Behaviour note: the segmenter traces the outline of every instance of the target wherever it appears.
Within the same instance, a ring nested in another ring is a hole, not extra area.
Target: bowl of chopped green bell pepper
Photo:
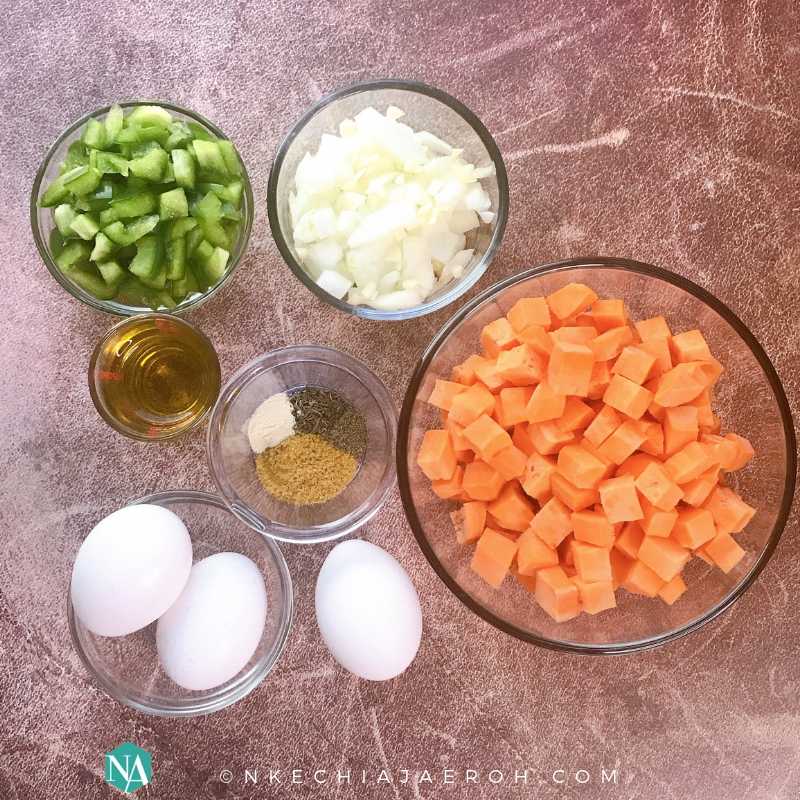
[[[203,303],[229,280],[246,249],[252,227],[254,203],[250,181],[236,148],[214,124],[193,112],[165,102],[124,102],[93,111],[69,126],[50,149],[36,176],[32,190],[30,208],[32,231],[39,253],[54,278],[75,297],[99,310],[122,316],[134,315],[153,308],[180,314]]]

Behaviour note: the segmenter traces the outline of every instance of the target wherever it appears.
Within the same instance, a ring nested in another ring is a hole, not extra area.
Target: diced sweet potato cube
[[[694,550],[702,546],[716,536],[717,532],[712,515],[707,509],[690,508],[690,509],[683,508],[678,511],[678,517],[671,535],[674,540],[684,547]]]
[[[635,487],[634,479],[630,474],[620,477],[611,478],[600,483],[599,488],[600,499],[606,516],[611,523],[641,520],[644,516]]]
[[[662,423],[665,415],[665,408],[661,406],[653,398],[647,410],[651,417]],[[658,389],[659,382],[660,378],[654,378],[643,385],[655,398],[655,393]]]
[[[682,485],[682,489],[684,494],[683,501],[687,504],[694,507],[702,506],[710,494],[717,485],[718,481],[719,469],[719,465],[714,465],[710,469],[703,473],[697,478]]]
[[[565,570],[571,566],[573,569],[573,573],[567,573],[570,574],[574,574],[574,563],[572,548],[572,544],[575,540],[574,537],[574,533],[569,533],[557,547],[557,551],[561,565]]]
[[[518,583],[527,591],[531,593],[535,592],[535,573],[532,575],[524,575],[518,572],[512,564],[511,571]]]
[[[717,486],[711,493],[703,506],[711,513],[718,532],[732,533],[742,531],[754,516],[756,510],[745,502],[732,489],[722,486]]]
[[[599,494],[596,488],[582,489],[577,487],[556,471],[551,477],[551,493],[573,511],[579,511],[592,506],[599,500]]]
[[[603,362],[617,358],[624,348],[632,343],[634,338],[632,329],[627,325],[612,328],[601,333],[589,343],[596,361]]]
[[[658,405],[665,408],[686,405],[696,398],[709,384],[708,378],[697,362],[678,364],[658,378],[657,389],[653,398]]]
[[[644,442],[645,438],[642,428],[638,422],[630,419],[624,422],[599,446],[598,451],[601,456],[609,462],[619,465],[628,459],[640,446]]]
[[[635,480],[636,489],[653,505],[659,509],[666,511],[672,510],[682,498],[683,493],[679,486],[675,483],[661,466],[651,463],[643,470]]]
[[[541,608],[557,622],[564,622],[577,616],[580,610],[578,589],[559,565],[537,570],[534,595]]]
[[[723,572],[728,573],[741,561],[745,554],[745,552],[729,533],[723,531],[719,533],[710,541],[703,546],[702,550]]]
[[[665,538],[671,534],[678,517],[678,513],[676,509],[664,510],[660,509],[648,502],[645,498],[641,498],[640,502],[644,516],[639,524],[646,535],[651,536]]]
[[[630,559],[635,560],[638,556],[638,552],[645,534],[638,522],[630,522],[625,524],[621,532],[614,543],[615,548],[626,555]]]
[[[651,455],[643,453],[636,453],[625,461],[616,471],[616,476],[619,477],[627,475],[631,475],[635,480],[648,465],[654,463],[659,465],[663,462]]]
[[[751,444],[746,438],[734,433],[727,433],[724,438],[727,440],[736,444],[738,449],[738,457],[728,471],[734,471],[742,468],[751,460],[754,455],[754,449]]]
[[[672,336],[671,331],[664,317],[660,315],[655,317],[637,322],[635,323],[635,327],[643,343],[644,342],[654,340],[669,340]]]
[[[595,416],[594,410],[586,403],[578,397],[567,397],[563,413],[560,418],[556,420],[557,426],[562,430],[570,432],[585,429]]]
[[[479,382],[481,383],[494,394],[498,393],[503,388],[509,385],[508,381],[501,377],[497,370],[497,359],[492,359],[482,358],[481,362],[476,362],[475,367],[475,373]]]
[[[610,559],[612,571],[612,586],[615,590],[621,586],[625,581],[631,568],[635,562],[635,559],[631,559],[619,550],[612,548],[610,555]]]
[[[530,325],[517,334],[518,341],[527,345],[533,350],[542,356],[549,357],[553,347],[553,341],[544,327],[537,325]]]
[[[517,550],[517,543],[492,528],[486,528],[477,543],[471,563],[471,569],[488,583],[495,588],[499,588],[508,572]]]
[[[554,460],[541,455],[534,451],[528,458],[524,473],[520,481],[522,487],[526,494],[543,504],[552,497],[551,484],[551,477],[557,468]]]
[[[534,446],[528,432],[528,425],[525,423],[520,423],[516,425],[515,424],[512,435],[512,441],[514,445],[528,456],[535,452]]]
[[[664,468],[675,483],[682,484],[694,480],[713,465],[713,460],[706,446],[698,442],[691,442],[669,457],[664,463]]]
[[[653,570],[664,582],[668,582],[680,572],[691,557],[690,551],[669,538],[645,536],[639,550],[638,559]]]
[[[651,355],[655,360],[649,374],[649,378],[657,378],[672,369],[673,365],[668,341],[663,339],[656,339],[639,343],[637,347],[643,351]]]
[[[575,539],[579,541],[595,545],[599,547],[610,548],[614,543],[615,536],[614,527],[608,520],[602,511],[583,510],[578,512],[573,512],[571,518]]]
[[[658,574],[640,560],[638,559],[631,564],[621,585],[628,591],[632,593],[639,594],[649,597],[656,597],[663,586],[665,582]]]
[[[574,440],[574,435],[569,432],[561,431],[554,421],[538,423],[530,423],[527,430],[536,451],[543,455],[548,455],[558,452],[560,449]]]
[[[465,391],[453,397],[449,413],[449,420],[457,423],[463,426],[467,426],[484,414],[491,414],[494,409],[495,400],[493,394],[482,384],[476,383]]]
[[[577,488],[584,489],[596,487],[603,477],[607,466],[599,459],[578,445],[570,445],[563,446],[558,455],[557,468],[560,473]]]
[[[448,431],[433,429],[425,432],[417,457],[417,463],[427,477],[431,480],[449,480],[456,470],[457,463],[450,436]]]
[[[459,463],[456,468],[451,478],[446,480],[440,479],[431,481],[431,488],[436,495],[443,499],[452,499],[457,498],[461,495],[464,469]]]
[[[609,549],[581,542],[576,539],[572,544],[573,557],[578,576],[585,582],[606,581],[612,581],[612,576]]]
[[[712,357],[711,359],[692,362],[687,363],[693,364],[705,381],[705,388],[711,388],[718,380],[724,371],[724,367],[719,361]]]
[[[470,500],[492,501],[497,497],[505,482],[500,474],[488,464],[480,460],[475,460],[465,466],[462,483],[463,491]]]
[[[643,419],[639,420],[640,428],[645,437],[639,449],[644,453],[654,456],[664,456],[664,433],[661,423]]]
[[[607,389],[603,396],[603,401],[632,419],[640,419],[647,409],[653,398],[652,393],[645,388],[620,375],[613,375]]]
[[[512,348],[518,343],[513,329],[509,321],[505,317],[501,317],[487,324],[483,329],[480,336],[481,345],[485,354],[492,359],[496,358],[501,351]]]
[[[698,409],[691,405],[685,405],[665,409],[663,421],[664,439],[664,453],[668,458],[687,444],[697,440],[699,434]]]
[[[582,447],[582,448],[599,460],[606,466],[601,479],[605,479],[612,476],[617,466],[612,462],[606,459],[596,447],[584,437],[577,443]]]
[[[711,352],[701,332],[697,329],[674,335],[670,341],[670,347],[674,362],[678,364],[696,361],[701,361],[710,360],[712,356]]]
[[[464,427],[450,418],[445,422],[445,429],[450,433],[452,445],[457,455],[462,451],[471,450],[471,444],[464,438],[463,433]]]
[[[518,424],[527,421],[527,412],[526,408],[532,395],[532,389],[528,387],[508,387],[500,390],[498,396],[504,427],[510,427]]]
[[[566,395],[555,393],[547,382],[543,381],[537,385],[534,389],[526,409],[527,421],[533,423],[545,422],[560,418],[564,412],[566,401]]]
[[[485,413],[471,424],[464,428],[463,435],[473,448],[485,460],[496,454],[501,450],[512,445],[511,437],[496,421]]]
[[[473,385],[477,379],[475,372],[475,366],[483,361],[482,355],[474,354],[467,358],[464,362],[454,367],[451,374],[452,380],[463,384],[469,386]]]
[[[592,371],[587,396],[589,399],[598,400],[602,398],[610,382],[611,375],[608,361],[595,361]]]
[[[450,514],[456,533],[457,541],[463,545],[477,541],[482,534],[486,525],[487,505],[481,501],[467,501],[460,508]]]
[[[640,385],[646,381],[655,363],[655,357],[649,353],[635,346],[626,346],[616,360],[611,370],[612,374],[620,375]]]
[[[550,336],[554,343],[559,342],[567,342],[577,344],[587,344],[593,340],[597,335],[597,330],[592,326],[565,326],[550,332]]]
[[[552,548],[556,548],[561,542],[572,530],[570,511],[558,498],[553,497],[543,505],[533,518],[530,527],[542,540]]]
[[[543,379],[546,367],[546,359],[527,345],[521,344],[510,349],[503,351],[498,355],[496,367],[497,373],[502,379],[516,386],[532,386],[539,382]]]
[[[610,406],[604,405],[594,418],[591,423],[586,429],[584,433],[585,438],[598,448],[619,426],[623,420],[616,410]]]
[[[551,312],[559,321],[563,321],[589,307],[598,299],[596,293],[588,286],[578,283],[569,283],[550,295],[546,299]]]
[[[601,333],[611,329],[627,325],[627,315],[624,303],[622,299],[599,299],[592,304],[591,311],[591,316],[598,331]]]
[[[616,602],[612,580],[589,583],[584,581],[578,576],[573,576],[571,579],[578,589],[581,608],[588,613],[593,615],[605,610],[616,607]]]
[[[547,381],[555,393],[559,394],[586,397],[591,379],[594,356],[587,345],[567,342],[556,342],[551,353],[547,371]]]
[[[509,481],[522,476],[525,472],[528,456],[514,445],[512,444],[490,457],[486,458],[487,463],[495,469],[502,476],[504,480]]]
[[[718,464],[724,471],[731,471],[739,456],[738,447],[736,442],[715,434],[703,434],[700,438],[700,442],[706,446],[714,463]]]
[[[544,297],[531,297],[518,299],[506,315],[514,332],[519,332],[531,325],[537,325],[542,327],[546,330],[550,328],[551,322],[549,307]]]
[[[527,529],[534,516],[534,511],[533,507],[517,482],[513,481],[505,485],[496,499],[489,504],[488,513],[503,527],[509,530],[521,532]]]
[[[714,567],[716,565],[712,558],[706,553],[704,547],[700,547],[693,551],[693,555],[699,558],[703,561],[710,566]]]
[[[681,575],[677,574],[672,580],[668,582],[659,590],[658,595],[666,604],[673,605],[680,596],[686,592],[687,588],[686,584]]]
[[[453,399],[456,395],[466,391],[467,387],[460,383],[439,379],[437,379],[433,390],[428,400],[431,405],[449,411]]]
[[[517,560],[518,570],[521,575],[534,575],[537,570],[558,565],[559,558],[557,550],[548,546],[534,531],[527,529],[520,537],[518,541]]]

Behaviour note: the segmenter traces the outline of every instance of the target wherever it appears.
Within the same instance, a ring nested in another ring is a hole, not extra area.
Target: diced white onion
[[[336,298],[341,299],[345,296],[354,283],[339,272],[331,270],[326,270],[321,273],[316,282],[318,286]]]

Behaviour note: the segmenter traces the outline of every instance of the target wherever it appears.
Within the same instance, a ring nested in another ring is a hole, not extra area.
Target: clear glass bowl
[[[175,684],[160,668],[155,643],[156,623],[125,637],[101,637],[88,631],[74,613],[72,605],[68,600],[68,619],[74,645],[79,656],[97,684],[114,699],[139,711],[157,716],[184,717],[213,713],[243,698],[260,684],[275,665],[287,641],[293,614],[293,590],[287,564],[278,546],[272,541],[257,534],[234,517],[218,497],[204,492],[190,491],[168,491],[141,498],[132,502],[162,505],[175,513],[186,523],[192,541],[194,562],[219,552],[238,552],[250,558],[261,570],[267,590],[267,615],[263,635],[255,653],[239,674],[221,686],[205,691],[188,691]]]
[[[365,318],[379,320],[403,320],[434,312],[454,301],[476,283],[487,269],[500,244],[507,222],[509,202],[507,173],[499,150],[491,135],[476,115],[460,102],[443,91],[419,82],[396,80],[379,80],[346,87],[321,99],[294,126],[280,146],[272,166],[268,186],[268,214],[273,237],[284,259],[296,277],[320,298],[340,310]],[[417,307],[395,311],[381,311],[364,306],[357,306],[335,298],[318,286],[305,270],[297,256],[291,233],[288,200],[298,163],[307,152],[316,151],[323,133],[337,133],[340,122],[371,105],[383,113],[388,105],[394,105],[406,112],[403,122],[418,130],[428,130],[456,147],[463,148],[465,160],[480,166],[494,164],[496,174],[480,181],[491,198],[495,218],[491,224],[484,224],[467,235],[467,247],[476,249],[461,278],[448,283]]]
[[[782,385],[769,359],[748,329],[726,306],[702,288],[669,271],[626,259],[592,258],[565,261],[532,269],[500,282],[469,303],[446,323],[422,356],[409,385],[401,413],[397,452],[399,485],[406,513],[413,531],[431,565],[454,594],[474,612],[498,628],[525,641],[555,649],[585,653],[621,653],[653,647],[693,632],[725,610],[748,588],[771,557],[785,525],[793,497],[796,473],[796,443],[790,411]],[[471,548],[457,544],[448,512],[455,506],[436,497],[414,460],[425,430],[439,426],[438,410],[425,403],[437,378],[449,378],[451,368],[479,348],[479,334],[484,324],[506,313],[519,297],[547,295],[570,281],[588,283],[600,296],[624,298],[634,320],[663,314],[674,331],[700,328],[726,371],[717,387],[715,403],[722,417],[724,429],[736,431],[753,442],[757,455],[748,467],[729,476],[731,485],[759,511],[738,539],[748,555],[727,575],[694,557],[684,572],[689,589],[673,606],[618,591],[618,608],[593,617],[584,613],[568,623],[555,623],[516,581],[508,577],[500,590],[493,590],[470,570]]]
[[[120,316],[129,316],[151,311],[150,307],[129,305],[112,300],[102,300],[95,297],[71,281],[56,265],[51,247],[51,236],[56,227],[53,217],[53,209],[39,207],[39,200],[49,184],[59,173],[59,168],[71,143],[80,138],[85,124],[92,118],[104,118],[110,107],[106,106],[85,115],[70,125],[58,138],[48,152],[34,179],[30,200],[30,218],[33,237],[40,255],[51,274],[60,285],[74,297],[100,311]],[[254,212],[253,190],[243,161],[241,180],[243,184],[242,217],[238,239],[231,251],[229,264],[225,274],[220,281],[195,297],[185,300],[172,309],[162,309],[165,313],[180,314],[200,306],[216,293],[230,280],[246,249],[250,236]],[[195,112],[167,102],[144,100],[120,102],[124,110],[143,104],[165,107],[176,119],[197,123],[221,140],[228,138],[217,126]]]
[[[240,369],[223,389],[211,415],[207,436],[208,455],[212,474],[223,497],[233,513],[264,535],[288,542],[315,543],[342,537],[361,527],[379,510],[395,483],[394,450],[397,425],[394,404],[384,385],[361,361],[334,349],[317,346],[293,346],[271,352],[257,358]],[[331,390],[350,402],[363,417],[367,427],[367,446],[356,475],[341,493],[325,503],[298,507],[279,501],[266,492],[258,480],[254,456],[243,428],[255,409],[270,395],[307,386]]]

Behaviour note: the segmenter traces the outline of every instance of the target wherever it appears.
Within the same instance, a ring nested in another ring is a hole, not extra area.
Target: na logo
[[[122,792],[129,794],[150,783],[152,778],[152,761],[150,753],[130,742],[126,742],[105,754],[104,773],[105,781]]]

